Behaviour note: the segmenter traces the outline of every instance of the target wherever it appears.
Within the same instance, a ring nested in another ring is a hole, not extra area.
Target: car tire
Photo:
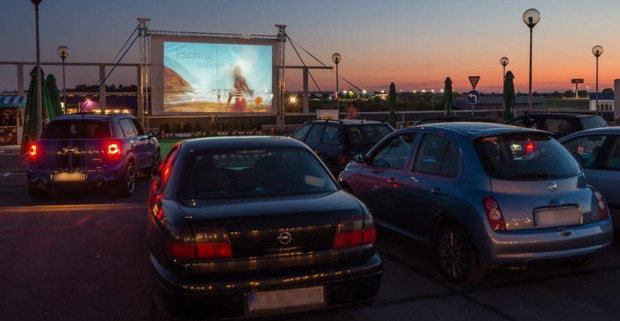
[[[156,154],[154,162],[149,174],[152,176],[156,173],[158,168],[159,168],[161,161],[161,151],[158,149],[156,152]]]
[[[36,184],[30,183],[28,185],[28,190],[29,196],[33,199],[43,199],[48,198],[51,192],[49,185],[44,184],[42,188],[37,188]]]
[[[478,258],[466,232],[463,228],[455,224],[451,224],[441,229],[438,234],[436,242],[436,246],[440,267],[442,272],[451,282],[461,285],[469,285],[477,283],[483,278],[485,271]]]
[[[137,172],[133,163],[134,162],[129,162],[125,167],[121,175],[121,178],[118,184],[117,191],[120,196],[124,197],[128,197],[132,195],[135,189],[136,178],[137,176]]]

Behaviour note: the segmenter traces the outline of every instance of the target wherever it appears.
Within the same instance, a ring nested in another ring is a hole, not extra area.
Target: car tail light
[[[37,157],[38,153],[38,145],[37,145],[33,143],[31,144],[30,144],[27,152],[27,156],[30,161],[34,161]]]
[[[535,147],[533,143],[534,142],[529,142],[526,144],[526,148],[525,148],[527,153],[533,153],[534,151],[534,147]]]
[[[333,248],[344,248],[374,243],[376,239],[376,229],[371,215],[367,214],[362,218],[357,218],[347,219],[339,223],[336,232],[333,244]]]
[[[595,196],[597,201],[598,213],[599,220],[603,220],[607,218],[607,212],[608,212],[606,203],[602,194],[597,190],[593,188],[591,188]]]
[[[353,161],[353,155],[345,154],[342,154],[338,155],[338,163],[340,166],[344,166],[348,164],[352,159]]]
[[[107,143],[105,147],[105,152],[108,158],[112,160],[116,160],[120,159],[121,155],[121,151],[120,144],[116,142],[110,142],[112,143]]]
[[[497,231],[500,230],[506,230],[506,226],[504,218],[498,203],[496,201],[493,196],[489,196],[483,199],[483,204],[490,224],[493,230]]]
[[[182,259],[186,260],[197,259],[223,259],[232,257],[232,247],[226,230],[218,228],[208,228],[206,229],[198,229],[193,232],[188,231],[177,235],[173,238],[168,240],[166,246],[166,251],[169,256],[174,259]]]

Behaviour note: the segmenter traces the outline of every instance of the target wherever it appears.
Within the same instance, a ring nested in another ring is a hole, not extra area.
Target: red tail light
[[[30,161],[34,161],[36,159],[38,152],[38,147],[36,144],[32,143],[33,144],[30,144],[27,152],[27,156]]]
[[[335,236],[333,244],[333,248],[344,248],[374,243],[376,240],[376,230],[371,216],[369,213],[362,218],[354,218],[345,220],[339,223]]]
[[[504,218],[498,203],[496,201],[493,196],[489,196],[483,199],[483,204],[490,224],[493,230],[497,231],[500,230],[506,230],[506,226]]]
[[[340,166],[344,166],[348,164],[352,159],[353,161],[353,155],[345,154],[342,154],[338,155],[338,163]]]
[[[117,160],[120,159],[121,155],[121,151],[120,144],[115,142],[110,143],[106,144],[105,148],[105,152],[108,158],[113,160]]]
[[[194,233],[188,232],[177,235],[174,239],[169,239],[166,246],[167,255],[174,259],[183,259],[187,260],[194,259],[223,259],[232,257],[232,247],[226,229],[210,228],[208,229],[197,229]]]
[[[597,202],[599,220],[603,220],[607,218],[607,214],[608,212],[606,203],[602,194],[597,190],[593,188],[591,188],[596,198]]]
[[[534,144],[532,142],[528,142],[526,146],[526,151],[527,153],[531,153],[534,152]]]

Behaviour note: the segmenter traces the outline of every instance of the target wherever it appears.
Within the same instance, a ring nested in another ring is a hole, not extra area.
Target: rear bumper
[[[29,168],[27,171],[27,179],[29,184],[34,184],[41,183],[50,186],[95,186],[97,182],[101,182],[104,185],[108,185],[119,181],[122,167],[122,163],[113,167],[109,167],[105,169],[90,169],[78,171],[60,171],[33,169]],[[85,174],[85,179],[81,181],[65,181],[59,182],[53,180],[53,175],[58,173],[81,173]]]
[[[378,292],[382,275],[382,263],[378,255],[373,255],[370,259],[353,265],[334,267],[323,267],[296,273],[261,275],[244,275],[232,280],[220,278],[200,279],[182,278],[168,271],[151,256],[151,261],[155,271],[156,286],[154,287],[153,298],[158,311],[168,319],[175,320],[191,320],[213,318],[241,318],[254,316],[247,313],[247,294],[251,292],[300,288],[315,286],[325,286],[325,304],[322,308],[329,308],[365,302],[374,300]],[[281,310],[279,314],[287,314],[295,311]]]
[[[491,231],[487,221],[477,221],[478,229],[471,234],[479,237],[472,237],[482,264],[489,267],[514,265],[523,266],[536,261],[559,260],[569,260],[599,254],[612,245],[613,231],[611,219],[609,217],[605,220],[574,227],[498,232]]]

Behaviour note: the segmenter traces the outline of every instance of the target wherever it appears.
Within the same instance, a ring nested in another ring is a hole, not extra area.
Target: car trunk
[[[491,178],[492,191],[504,218],[507,230],[517,230],[558,227],[584,224],[598,219],[598,213],[592,210],[596,201],[591,190],[586,185],[582,175],[564,179],[548,180],[518,181]]]
[[[325,264],[338,264],[361,259],[370,247],[359,246],[352,248],[333,250],[333,243],[338,226],[342,221],[353,218],[361,218],[361,211],[356,201],[342,191],[338,192],[292,196],[233,199],[183,201],[188,206],[181,206],[186,218],[191,216],[191,224],[195,235],[206,229],[213,228],[226,229],[232,248],[232,259],[222,260],[200,260],[195,267],[198,273],[231,273],[252,271],[283,270]]]
[[[105,152],[106,147],[109,142],[98,139],[41,139],[36,142],[38,149],[38,154],[35,163],[38,169],[52,170],[62,172],[76,172],[95,169],[103,167],[107,160]]]

